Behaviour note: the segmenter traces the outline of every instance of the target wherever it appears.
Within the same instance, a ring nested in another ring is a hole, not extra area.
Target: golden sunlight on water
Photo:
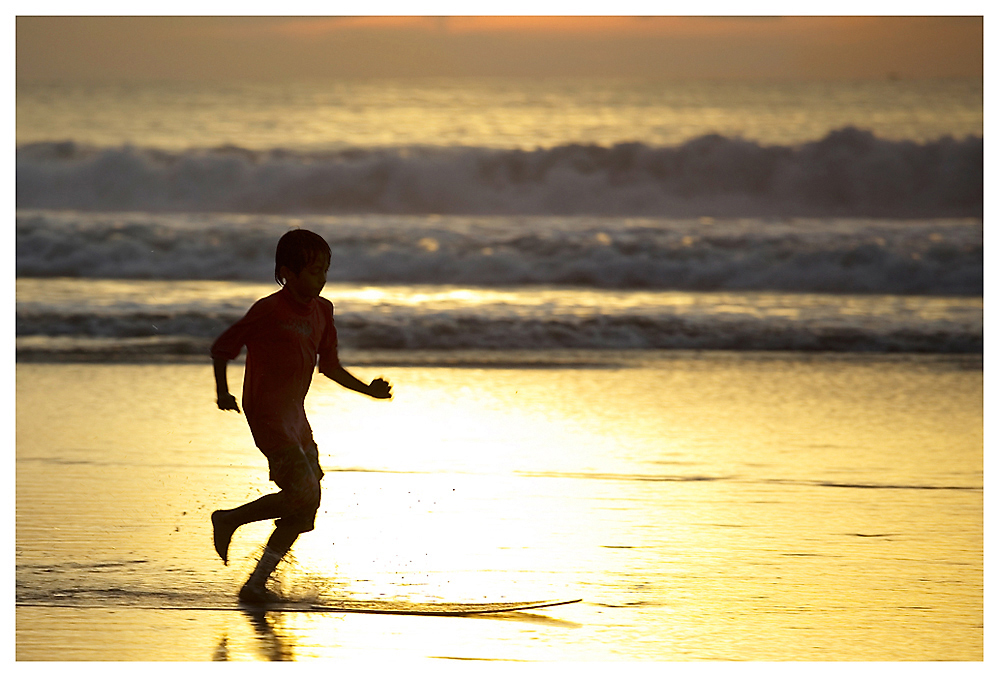
[[[316,530],[302,536],[277,577],[282,592],[293,599],[319,602],[344,598],[466,601],[583,597],[582,604],[482,618],[439,618],[352,614],[271,613],[260,619],[235,611],[234,594],[254,564],[271,526],[262,522],[237,531],[227,569],[212,552],[208,514],[271,491],[265,466],[240,416],[215,410],[208,365],[18,365],[17,373],[17,659],[413,659],[441,657],[523,660],[977,660],[982,658],[982,371],[962,359],[636,354],[604,357],[588,367],[357,367],[360,377],[385,376],[395,384],[393,402],[371,401],[318,378],[306,406],[327,472]]]

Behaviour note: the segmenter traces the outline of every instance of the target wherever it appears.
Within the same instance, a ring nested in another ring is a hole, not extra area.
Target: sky
[[[982,17],[822,16],[727,17],[723,16],[345,16],[341,17],[187,16],[133,17],[103,16],[18,16],[16,20],[16,76],[18,81],[227,80],[453,76],[707,78],[742,79],[814,79],[958,77],[983,77],[983,21]]]

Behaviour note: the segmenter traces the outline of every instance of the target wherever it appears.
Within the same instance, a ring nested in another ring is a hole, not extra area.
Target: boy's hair
[[[275,254],[275,280],[280,285],[284,284],[280,271],[283,265],[297,275],[319,255],[325,255],[329,261],[331,254],[331,250],[328,244],[322,237],[315,233],[304,229],[294,229],[284,234],[278,241]]]

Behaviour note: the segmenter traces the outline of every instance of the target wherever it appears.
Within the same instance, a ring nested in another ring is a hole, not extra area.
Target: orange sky
[[[16,22],[17,79],[267,79],[349,77],[490,76],[629,76],[666,78],[851,78],[983,76],[983,19],[976,17],[514,17],[19,17]]]

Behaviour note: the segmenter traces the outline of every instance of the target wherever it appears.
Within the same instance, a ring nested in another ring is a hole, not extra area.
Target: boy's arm
[[[370,384],[366,384],[349,373],[346,369],[339,365],[335,366],[322,373],[335,382],[348,389],[379,399],[389,399],[392,397],[390,384],[381,378],[374,379]]]
[[[220,410],[233,410],[240,412],[236,398],[230,394],[227,379],[227,368],[228,360],[221,358],[213,358],[213,364],[217,396],[217,404]]]

